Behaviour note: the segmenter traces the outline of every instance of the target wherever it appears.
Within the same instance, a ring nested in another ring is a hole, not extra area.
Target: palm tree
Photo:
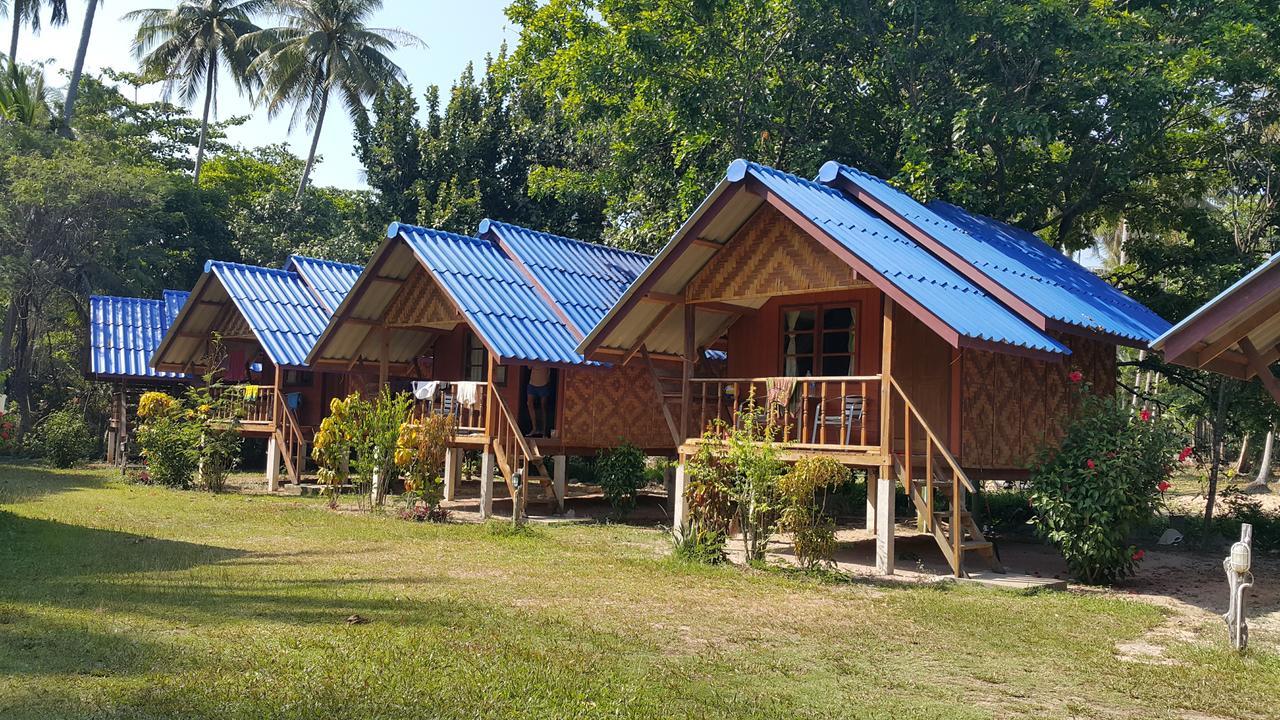
[[[365,116],[364,102],[389,85],[398,84],[403,78],[403,71],[385,54],[400,45],[420,45],[422,40],[407,32],[396,29],[366,27],[365,20],[382,6],[382,0],[277,0],[278,10],[284,21],[283,26],[250,34],[241,41],[258,53],[250,67],[261,71],[264,85],[262,95],[270,115],[274,115],[287,105],[292,105],[291,129],[303,116],[315,132],[296,196],[301,199],[313,167],[319,139],[331,95],[335,93],[354,119]]]
[[[82,30],[76,57],[64,103],[61,132],[64,137],[70,138],[72,134],[71,128],[74,115],[74,108],[78,93],[78,87],[82,74],[97,6],[101,4],[102,0],[88,0],[86,14],[82,26]]]
[[[11,35],[8,58],[11,63],[17,63],[17,50],[20,31],[23,25],[28,25],[34,33],[40,30],[40,13],[45,3],[41,0],[12,0],[11,25]],[[68,21],[67,0],[51,0],[48,4],[50,8],[50,23],[54,25],[62,25]],[[0,10],[4,10],[7,3],[0,0]]]
[[[26,67],[10,62],[0,73],[0,119],[29,127],[47,127],[52,117],[53,93],[45,84],[43,68],[39,66]]]
[[[259,30],[251,18],[269,5],[270,0],[182,0],[175,9],[156,8],[133,11],[124,16],[125,22],[141,21],[132,46],[141,63],[143,72],[160,74],[166,77],[162,92],[167,100],[175,90],[184,104],[193,102],[203,84],[204,104],[193,179],[198,186],[203,160],[210,112],[216,93],[217,78],[221,68],[225,63],[237,87],[250,91],[255,84],[253,75],[248,68],[250,57],[238,43],[240,38]]]

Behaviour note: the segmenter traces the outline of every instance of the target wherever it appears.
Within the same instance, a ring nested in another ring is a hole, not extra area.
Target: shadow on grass
[[[109,480],[109,475],[83,469],[57,470],[30,463],[21,463],[10,461],[0,461],[0,505],[30,502],[44,497],[78,489],[86,489],[102,487]]]

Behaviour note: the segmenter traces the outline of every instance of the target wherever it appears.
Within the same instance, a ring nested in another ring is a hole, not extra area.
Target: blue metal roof
[[[497,244],[487,240],[394,222],[388,229],[388,237],[402,237],[466,317],[471,327],[501,359],[580,364],[585,361],[576,350],[577,339],[518,269],[513,259]]]
[[[830,162],[824,165],[819,177],[824,184],[833,181],[838,173],[926,233],[1047,318],[1083,329],[1107,333],[1146,344],[1169,328],[1169,324],[1144,306],[1128,297],[1066,256],[1050,247],[1032,233],[941,201],[933,201],[926,206],[877,177],[848,166]]]
[[[282,270],[218,261],[208,261],[204,272],[211,272],[221,283],[273,363],[281,367],[305,367],[307,356],[330,319],[332,312],[317,300],[298,273]]]
[[[299,255],[290,255],[284,269],[297,272],[319,297],[322,303],[331,313],[336,310],[356,282],[364,267],[358,265],[342,263]]]
[[[599,323],[632,283],[652,260],[651,256],[537,231],[485,218],[480,224],[478,233],[482,238],[493,232],[519,263],[525,266],[556,304],[569,318],[580,336],[588,333]]]
[[[893,285],[963,337],[1056,354],[1070,354],[1070,349],[1028,324],[958,272],[862,206],[833,188],[754,163],[738,159],[730,167],[726,178],[731,182],[741,181],[748,172],[767,188],[821,228],[833,239],[870,266]]]
[[[188,294],[182,291],[166,290],[161,300],[108,296],[90,296],[90,372],[95,375],[131,378],[181,379],[187,376],[177,373],[159,372],[150,367],[149,361]]]

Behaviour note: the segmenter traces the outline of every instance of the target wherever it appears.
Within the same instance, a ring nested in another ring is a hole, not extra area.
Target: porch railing
[[[781,439],[798,448],[879,448],[880,375],[863,376],[734,378],[695,378],[690,380],[690,401],[689,416],[692,427],[686,428],[686,437],[697,438],[712,422],[719,421],[730,426],[741,427],[746,413],[753,410],[757,424],[772,423]]]
[[[216,401],[227,397],[231,401],[220,405],[223,412],[227,414],[229,420],[232,413],[243,423],[252,424],[273,424],[275,408],[275,389],[268,386],[257,386],[256,391],[249,388],[252,386],[236,385],[216,386],[210,389],[211,394]]]
[[[462,434],[487,434],[486,406],[487,400],[486,387],[481,383],[477,388],[476,396],[472,404],[464,404],[459,400],[456,384],[442,383],[430,398],[415,400],[412,414],[417,418],[432,414],[449,414],[457,417],[457,431]]]

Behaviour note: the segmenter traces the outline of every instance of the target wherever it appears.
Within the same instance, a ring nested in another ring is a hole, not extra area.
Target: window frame
[[[857,300],[794,304],[781,307],[778,320],[780,337],[779,360],[779,374],[785,377],[788,357],[803,358],[812,358],[814,372],[811,377],[826,377],[817,373],[822,369],[824,356],[839,357],[849,357],[853,371],[847,376],[856,376],[860,365],[859,355],[862,343],[859,335],[861,323],[860,318],[862,301]],[[851,313],[851,330],[854,340],[853,352],[831,353],[823,353],[823,337],[826,331],[824,324],[824,316],[828,310],[848,309]],[[789,331],[786,326],[787,313],[806,310],[814,312],[814,325],[812,331]],[[811,335],[813,339],[813,347],[812,352],[788,354],[787,349],[787,337],[800,335]],[[833,377],[845,377],[841,375]]]
[[[463,364],[462,362],[464,380],[472,382],[488,382],[489,353],[487,348],[474,331],[468,328],[467,337],[464,346]],[[481,352],[479,364],[475,362],[475,351]],[[478,368],[478,372],[472,372]]]

